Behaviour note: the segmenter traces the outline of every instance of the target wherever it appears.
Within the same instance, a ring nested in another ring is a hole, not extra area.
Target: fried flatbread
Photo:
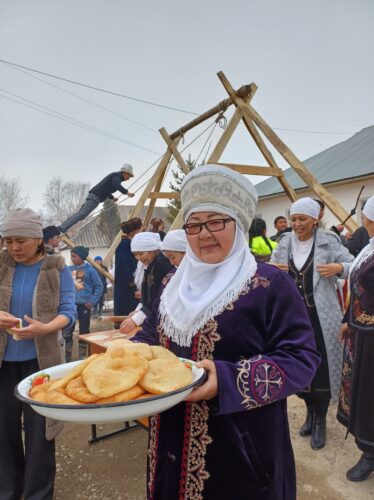
[[[108,346],[107,352],[113,349],[113,348],[122,347],[128,350],[139,353],[143,357],[148,360],[152,360],[152,353],[151,349],[149,345],[144,343],[138,343],[125,339],[118,339],[111,342]]]
[[[192,372],[181,361],[172,359],[161,358],[161,359],[150,360],[148,370],[139,382],[139,383],[147,392],[155,394],[164,394],[181,388],[188,385],[192,382]]]
[[[53,384],[51,388],[53,390],[66,387],[69,382],[75,378],[77,378],[88,365],[100,356],[104,356],[101,354],[93,354],[84,360],[80,363],[74,368],[64,377],[60,379]]]
[[[65,389],[67,395],[73,399],[82,403],[85,404],[95,403],[98,398],[94,395],[89,392],[83,380],[82,376],[79,376],[68,383]]]
[[[54,380],[50,380],[41,384],[35,386],[30,389],[29,393],[29,397],[35,400],[40,401],[44,401],[45,399],[45,394],[52,386],[56,381],[61,379],[56,379]]]
[[[58,390],[54,390],[50,389],[45,394],[45,400],[44,402],[52,404],[70,405],[74,405],[83,404],[66,395],[63,391],[63,389]]]
[[[150,348],[152,352],[152,359],[171,359],[178,360],[178,357],[168,349],[161,346],[150,346]]]
[[[115,403],[122,402],[126,402],[131,400],[138,399],[145,392],[143,388],[136,384],[135,386],[125,391],[123,391],[112,396],[107,398],[101,398],[96,401],[96,404]]]
[[[106,398],[127,390],[135,386],[143,376],[148,368],[148,360],[138,354],[122,347],[108,350],[102,357],[96,359],[92,362],[83,370],[82,375],[85,384],[90,392],[100,398]]]
[[[154,395],[156,394],[148,393],[149,392],[142,394],[136,398],[137,400],[142,399],[146,399],[152,397],[156,396]]]

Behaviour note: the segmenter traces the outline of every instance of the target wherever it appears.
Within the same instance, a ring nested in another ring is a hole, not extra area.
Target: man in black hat
[[[43,229],[43,237],[45,252],[48,255],[52,255],[56,253],[55,251],[59,246],[59,241],[60,230],[55,226],[51,225],[44,228]]]
[[[108,198],[115,202],[119,200],[113,196],[114,192],[118,191],[130,197],[134,197],[134,194],[127,191],[121,184],[122,182],[127,181],[132,177],[134,177],[133,169],[130,164],[124,164],[119,172],[114,172],[109,174],[90,190],[85,202],[76,213],[71,216],[58,227],[62,233],[66,233],[68,229],[80,221],[84,219],[103,201]]]

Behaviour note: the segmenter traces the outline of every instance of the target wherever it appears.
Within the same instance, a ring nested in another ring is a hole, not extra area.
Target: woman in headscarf
[[[121,228],[123,235],[120,244],[116,247],[115,258],[114,303],[114,315],[127,315],[136,308],[139,302],[135,295],[137,288],[133,278],[137,267],[137,261],[131,251],[131,242],[134,236],[141,231],[142,223],[141,219],[136,217],[128,220],[121,224]],[[119,328],[119,323],[115,326]]]
[[[120,333],[128,333],[138,326],[142,325],[146,317],[150,314],[154,301],[158,295],[162,281],[168,273],[172,270],[172,266],[166,257],[160,252],[161,240],[158,233],[148,232],[144,232],[136,234],[131,243],[131,250],[134,256],[144,266],[144,273],[141,285],[141,301],[135,310],[129,313],[129,317],[120,324]]]
[[[292,233],[285,233],[281,238],[278,246],[272,254],[271,262],[275,263],[288,272],[296,284],[306,307],[313,327],[317,348],[322,357],[322,361],[311,384],[298,394],[306,403],[307,414],[305,422],[300,430],[300,436],[311,436],[311,447],[316,450],[324,447],[326,440],[326,417],[331,397],[337,402],[339,389],[342,352],[338,339],[342,313],[337,294],[337,277],[344,278],[348,276],[350,265],[353,259],[336,234],[330,231],[324,231],[318,228],[320,205],[309,196],[296,201],[291,205],[290,214]]]
[[[161,250],[165,256],[173,266],[178,267],[182,261],[183,258],[186,252],[187,242],[186,234],[184,230],[170,230],[166,235],[161,244]]]
[[[74,282],[62,256],[45,256],[41,218],[29,208],[11,211],[1,224],[0,230],[3,235],[6,251],[0,253],[0,499],[35,499],[52,500],[56,467],[55,460],[55,438],[63,428],[61,423],[44,418],[34,411],[29,405],[21,403],[14,395],[14,388],[24,378],[35,372],[64,362],[64,342],[61,330],[74,322],[76,317]],[[18,323],[22,319],[22,328]]]
[[[166,235],[165,230],[164,231],[165,227],[163,220],[159,218],[152,218],[150,222],[150,231],[153,232],[158,233],[160,237],[161,241],[163,240]]]
[[[352,265],[350,273],[350,288],[351,294],[350,303],[341,328],[341,335],[344,340],[342,375],[337,418],[355,438],[357,447],[361,450],[362,454],[357,464],[347,471],[347,478],[352,481],[365,481],[374,470],[374,393],[373,389],[374,373],[374,195],[366,203],[363,210],[363,225],[367,229],[370,239],[369,243],[356,258]]]
[[[245,238],[255,211],[257,195],[253,186],[245,177],[227,168],[215,165],[207,165],[195,169],[185,177],[181,192],[183,216],[188,243],[185,257],[165,287],[159,300],[134,340],[165,346],[179,356],[194,360],[207,371],[207,381],[191,393],[188,400],[161,414],[151,417],[149,431],[148,470],[148,499],[218,499],[295,500],[296,493],[294,461],[287,419],[287,396],[308,385],[313,376],[319,361],[309,320],[297,290],[288,275],[269,265],[256,263]]]

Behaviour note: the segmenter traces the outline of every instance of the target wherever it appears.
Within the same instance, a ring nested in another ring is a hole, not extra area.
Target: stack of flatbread
[[[45,403],[69,405],[82,404],[100,404],[124,402],[168,393],[186,386],[192,382],[192,374],[191,367],[182,362],[170,351],[160,346],[152,346],[142,343],[135,343],[125,340],[118,340],[112,342],[105,353],[92,355],[80,363],[62,378],[49,381],[31,388],[29,394],[30,398]]]

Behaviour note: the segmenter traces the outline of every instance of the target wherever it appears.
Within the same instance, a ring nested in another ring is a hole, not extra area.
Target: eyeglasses
[[[202,230],[203,226],[210,232],[217,232],[222,231],[225,227],[227,223],[235,220],[231,218],[227,218],[225,219],[215,219],[202,223],[194,223],[186,224],[182,227],[188,235],[195,235],[199,234]]]

